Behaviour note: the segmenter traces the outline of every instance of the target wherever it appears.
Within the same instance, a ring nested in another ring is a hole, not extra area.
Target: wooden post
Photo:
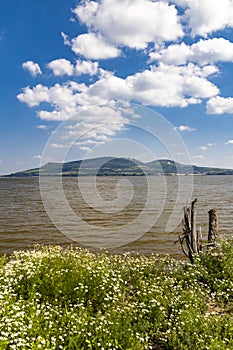
[[[216,209],[212,209],[208,212],[209,214],[209,224],[208,239],[208,243],[209,245],[213,245],[215,244],[218,232],[218,218]]]
[[[198,254],[201,250],[202,252],[202,229],[200,225],[197,231],[198,248]]]
[[[188,207],[186,208],[184,208],[184,222],[183,220],[184,229],[183,231],[186,236],[186,242],[189,250],[191,246],[190,236],[191,232],[191,225],[190,208]]]
[[[192,202],[191,209],[191,243],[192,249],[194,254],[198,253],[197,241],[197,237],[196,220],[196,206],[197,198]]]
[[[186,242],[187,250],[188,248],[188,253],[184,253],[189,257],[190,262],[193,263],[193,253],[191,243],[191,218],[190,207],[186,207],[185,209],[184,207],[184,218],[183,223],[184,229],[183,227],[184,238]],[[182,248],[183,250],[183,245]]]

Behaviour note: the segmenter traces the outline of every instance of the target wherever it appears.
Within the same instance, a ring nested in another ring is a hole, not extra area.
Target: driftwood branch
[[[182,237],[179,236],[179,241],[183,252],[188,258],[188,255],[185,250],[183,246],[184,238],[184,236]],[[177,242],[178,241],[174,242],[177,243]]]

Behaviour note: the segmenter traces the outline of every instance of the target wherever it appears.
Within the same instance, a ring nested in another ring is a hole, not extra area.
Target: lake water
[[[183,207],[196,197],[198,198],[197,209],[197,218],[198,226],[201,226],[204,239],[206,239],[208,228],[208,210],[214,208],[218,209],[219,223],[219,235],[231,237],[233,220],[233,176],[170,176],[164,177],[154,176],[149,177],[97,177],[96,181],[91,177],[75,178],[62,178],[62,196],[59,182],[57,178],[43,178],[39,185],[39,178],[0,178],[0,254],[11,253],[15,250],[31,248],[34,244],[59,244],[64,247],[71,244],[89,248],[91,250],[95,251],[102,247],[113,253],[121,253],[129,251],[133,251],[145,254],[157,253],[162,254],[169,254],[175,257],[181,257],[182,253],[179,244],[174,244],[182,230]]]

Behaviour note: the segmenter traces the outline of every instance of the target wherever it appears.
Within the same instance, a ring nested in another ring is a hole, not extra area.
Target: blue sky
[[[104,152],[114,153],[113,148],[121,155],[130,147],[120,140],[132,141],[131,151],[124,154],[144,160],[133,141],[150,148],[155,157],[168,157],[167,152],[155,142],[149,142],[150,137],[144,132],[138,133],[133,125],[139,121],[124,115],[122,107],[130,109],[128,102],[145,106],[158,113],[172,125],[175,137],[182,137],[190,154],[192,164],[233,168],[233,0],[157,0],[101,0],[97,1],[49,0],[2,0],[0,4],[0,50],[1,88],[0,119],[1,123],[0,152],[0,175],[39,166],[47,141],[52,139],[56,129],[63,125],[62,137],[49,145],[57,152],[49,161],[59,161],[59,152],[66,147],[66,160],[84,158],[94,148],[106,146]],[[141,129],[153,120],[144,115],[139,117]],[[177,159],[178,155],[174,151],[171,158]]]

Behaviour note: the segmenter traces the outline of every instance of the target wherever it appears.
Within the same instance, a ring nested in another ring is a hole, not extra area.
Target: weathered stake
[[[197,237],[196,220],[196,206],[197,198],[192,202],[191,209],[191,244],[193,253],[196,254],[198,252],[197,241],[198,241]]]
[[[183,234],[184,234],[182,238],[180,238],[180,241],[182,249],[185,255],[188,256],[190,261],[193,262],[193,253],[191,243],[191,214],[190,209],[189,207],[185,207],[184,210],[183,229]],[[188,252],[189,253],[186,253],[183,247],[183,241],[185,240]]]
[[[211,245],[215,245],[216,240],[218,232],[218,218],[216,209],[212,209],[208,212],[209,214],[209,223],[208,240],[208,244]]]
[[[198,254],[201,250],[202,252],[202,238],[203,240],[202,235],[202,229],[200,225],[197,231],[197,238],[198,242],[197,240],[198,250]]]

